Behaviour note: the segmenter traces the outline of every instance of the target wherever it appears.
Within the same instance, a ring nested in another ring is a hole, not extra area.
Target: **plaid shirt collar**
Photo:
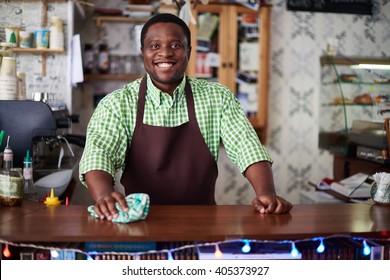
[[[180,103],[181,104],[185,98],[185,92],[186,76],[184,76],[181,82],[174,91],[173,98],[167,93],[164,92],[157,88],[153,83],[148,73],[147,75],[147,89],[146,100],[150,100],[155,110],[159,108],[163,103],[169,103],[166,105],[170,107],[176,102]]]

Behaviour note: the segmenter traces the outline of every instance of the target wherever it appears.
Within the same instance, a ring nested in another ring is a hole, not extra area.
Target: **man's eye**
[[[149,47],[152,49],[158,49],[159,46],[156,44],[154,44]]]
[[[181,48],[181,44],[173,44],[172,47],[173,49],[177,49]]]

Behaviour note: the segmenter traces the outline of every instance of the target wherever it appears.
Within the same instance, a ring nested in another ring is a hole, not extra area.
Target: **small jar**
[[[0,170],[0,204],[4,206],[18,206],[22,204],[24,196],[24,178],[22,174],[22,170],[19,168],[13,168],[10,170]]]
[[[100,74],[106,74],[109,72],[110,62],[109,54],[107,45],[105,44],[101,44],[100,46],[99,44],[98,63],[98,70]]]
[[[94,53],[93,46],[94,45],[86,43],[88,44],[85,44],[83,56],[83,63],[84,73],[89,74],[93,73],[95,66],[95,58]]]
[[[121,72],[121,61],[120,56],[116,55],[112,55],[110,58],[110,65],[109,70],[110,74],[120,74]]]

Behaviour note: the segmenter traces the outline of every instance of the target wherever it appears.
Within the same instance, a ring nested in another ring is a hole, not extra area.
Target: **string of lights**
[[[144,252],[128,252],[108,251],[104,252],[88,251],[82,250],[78,248],[68,248],[56,245],[33,243],[22,243],[12,242],[5,240],[0,240],[0,243],[4,244],[3,255],[7,258],[11,258],[11,253],[8,246],[21,247],[49,250],[54,258],[58,257],[58,252],[62,250],[65,251],[69,251],[85,255],[87,260],[93,260],[96,256],[111,255],[119,255],[123,256],[126,255],[135,259],[141,259],[141,256],[147,254],[166,254],[168,260],[175,260],[174,253],[184,250],[193,249],[198,251],[200,247],[209,246],[207,247],[214,246],[214,255],[215,259],[222,259],[224,252],[220,248],[222,244],[237,242],[242,243],[241,252],[243,254],[248,254],[251,252],[251,248],[256,244],[276,243],[281,244],[286,243],[290,245],[291,249],[290,253],[292,258],[296,258],[301,254],[296,246],[303,242],[314,242],[317,247],[316,252],[320,254],[324,253],[327,249],[324,241],[328,239],[339,238],[349,238],[349,239],[361,241],[363,245],[362,253],[365,257],[371,254],[371,248],[368,243],[368,241],[386,240],[390,241],[390,238],[383,239],[375,238],[354,237],[347,235],[330,235],[332,236],[310,238],[295,240],[266,240],[244,239],[227,240],[215,242],[195,243],[177,247],[176,248],[157,250],[151,250]]]

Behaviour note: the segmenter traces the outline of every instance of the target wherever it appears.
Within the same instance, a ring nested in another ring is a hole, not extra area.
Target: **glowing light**
[[[55,258],[53,259],[58,258],[59,254],[57,250],[51,250],[51,254],[52,258]]]
[[[171,251],[168,251],[168,260],[174,260],[173,256]]]
[[[292,246],[291,255],[294,257],[298,257],[299,253],[299,252],[296,247],[294,242],[292,242]]]
[[[249,240],[243,240],[244,244],[245,243],[241,250],[242,250],[243,253],[247,253],[250,252],[251,249]]]
[[[215,257],[219,259],[220,258],[222,258],[223,254],[221,250],[219,248],[218,244],[215,245],[216,249],[214,253]]]
[[[371,250],[369,246],[366,241],[365,239],[363,242],[364,247],[363,250],[363,254],[366,256],[370,254],[371,252]]]
[[[390,65],[376,64],[359,64],[357,65],[352,65],[351,68],[354,69],[373,69],[388,70],[390,69]]]
[[[95,260],[88,254],[87,256],[87,260]]]
[[[9,249],[8,244],[6,244],[3,251],[3,255],[7,258],[10,258],[11,257],[11,253]]]
[[[321,238],[320,241],[320,243],[316,250],[318,253],[323,253],[325,251],[325,247],[323,242],[323,238]]]

